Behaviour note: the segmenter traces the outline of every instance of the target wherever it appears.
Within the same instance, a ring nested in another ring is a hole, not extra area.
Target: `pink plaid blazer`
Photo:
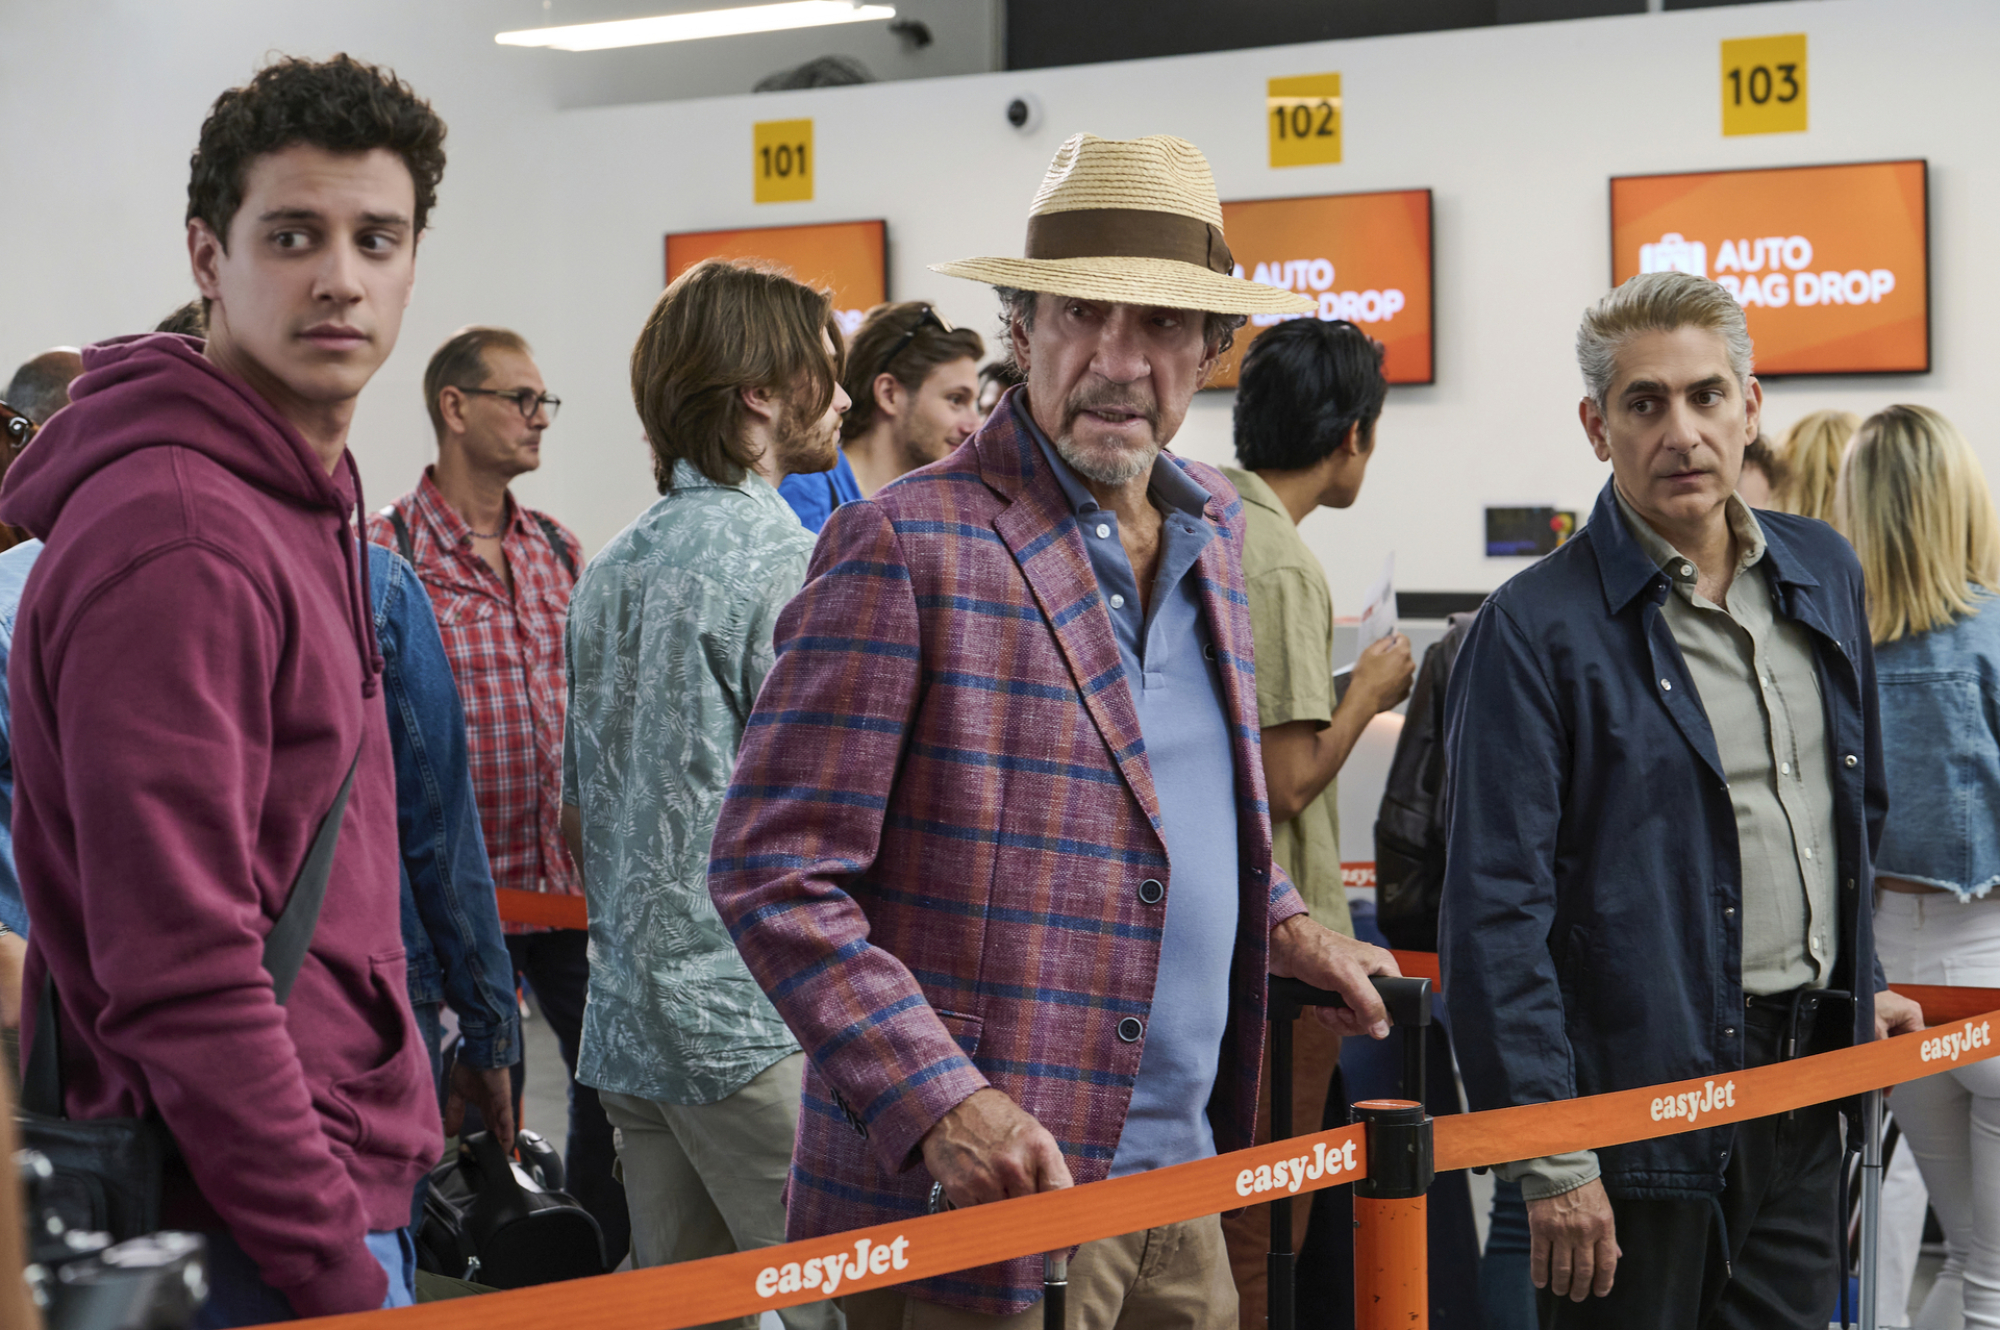
[[[804,588],[778,621],[778,660],[751,715],[711,855],[710,890],[745,959],[810,1059],[790,1180],[788,1234],[798,1239],[923,1213],[932,1183],[918,1145],[945,1111],[989,1084],[1006,1092],[1053,1132],[1079,1184],[1105,1178],[1118,1143],[1145,1043],[1120,1038],[1120,1021],[1149,1015],[1166,903],[1144,904],[1137,888],[1149,878],[1173,888],[1153,780],[1111,622],[1074,516],[1036,446],[1006,403],[952,456],[835,513],[820,538]],[[1195,569],[1234,721],[1235,788],[1241,844],[1239,932],[1230,981],[1233,1006],[1209,1112],[1220,1151],[1252,1143],[1264,1031],[1269,929],[1306,907],[1272,858],[1241,550],[1241,500],[1215,469],[1169,457],[1214,496],[1204,515],[1217,532]],[[925,1299],[997,1314],[1022,1310],[1040,1295],[1039,1263],[1019,1260],[924,1282],[912,1290]]]

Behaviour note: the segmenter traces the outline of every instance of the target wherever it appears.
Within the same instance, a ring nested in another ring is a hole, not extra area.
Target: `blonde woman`
[[[1847,411],[1820,410],[1803,417],[1788,430],[1777,451],[1788,474],[1774,506],[1783,511],[1809,516],[1835,524],[1836,488],[1846,447],[1861,423],[1859,416]]]
[[[2000,986],[2000,811],[2000,574],[2000,528],[1979,463],[1959,431],[1934,410],[1894,405],[1862,423],[1840,475],[1837,517],[1862,562],[1874,642],[1890,809],[1875,858],[1877,951],[1890,982]],[[1914,1326],[1919,1330],[1947,1326],[1962,1286],[1964,1326],[2000,1328],[2000,1063],[1984,1061],[1899,1087],[1893,1104],[1947,1238],[1949,1259]]]

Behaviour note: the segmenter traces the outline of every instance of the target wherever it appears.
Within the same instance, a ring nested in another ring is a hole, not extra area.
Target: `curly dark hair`
[[[398,153],[409,170],[415,186],[414,232],[422,233],[445,167],[445,124],[433,109],[391,71],[339,54],[322,63],[289,56],[264,67],[246,85],[226,91],[213,103],[191,160],[187,218],[206,221],[226,250],[229,226],[242,203],[248,167],[257,157],[303,143],[337,153],[363,153],[382,147]]]

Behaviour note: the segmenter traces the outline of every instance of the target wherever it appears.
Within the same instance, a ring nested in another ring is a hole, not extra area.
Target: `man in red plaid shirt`
[[[563,632],[569,596],[582,562],[579,540],[552,517],[518,504],[507,491],[512,478],[539,467],[541,438],[561,403],[549,394],[525,340],[506,329],[473,326],[455,333],[433,355],[423,381],[439,455],[413,491],[369,520],[369,538],[405,556],[430,592],[466,714],[473,783],[496,887],[581,896],[583,887],[563,840],[560,822],[564,693]],[[610,1174],[614,1153],[611,1130],[594,1089],[573,1079],[588,978],[586,932],[507,923],[507,941],[517,973],[526,976],[559,1043],[570,1079],[570,1130],[566,1150],[567,1187],[599,1221],[612,1262],[623,1257],[630,1226],[622,1188]]]

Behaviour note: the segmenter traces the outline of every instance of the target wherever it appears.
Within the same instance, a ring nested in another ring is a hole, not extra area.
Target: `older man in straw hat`
[[[1387,1033],[1368,975],[1394,971],[1389,955],[1316,926],[1271,855],[1241,554],[1242,504],[1218,471],[1162,453],[1245,313],[1304,311],[1300,297],[1235,278],[1208,163],[1190,143],[1164,136],[1119,143],[1081,134],[1062,145],[1030,212],[1025,259],[967,259],[938,269],[1000,287],[1013,354],[1026,376],[963,447],[865,501],[840,508],[822,533],[805,587],[777,625],[778,662],[759,696],[713,845],[710,890],[750,966],[810,1055],[791,1181],[789,1231],[798,1238],[1177,1164],[1252,1142],[1268,973],[1295,974],[1347,995],[1342,1031]],[[1069,1268],[1082,1325],[1234,1327],[1237,1301],[1214,1216],[1086,1244]],[[894,1288],[899,1261],[812,1286],[805,1270],[778,1275],[843,1298],[853,1328],[1035,1325],[1040,1263],[1017,1260]]]

